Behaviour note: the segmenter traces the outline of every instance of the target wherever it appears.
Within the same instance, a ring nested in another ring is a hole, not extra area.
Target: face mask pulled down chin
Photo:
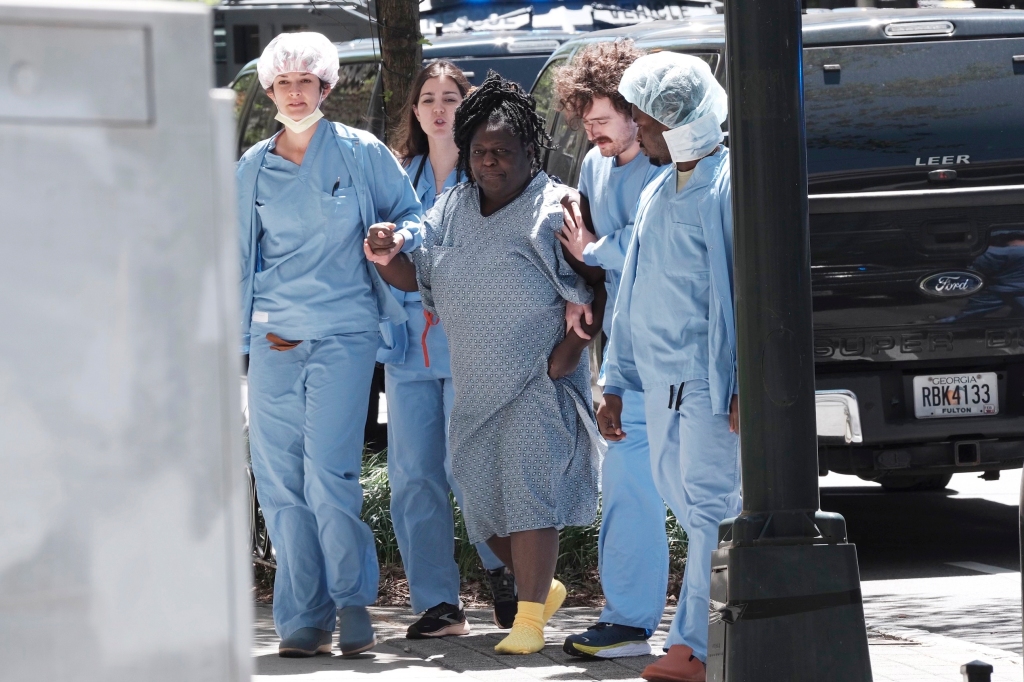
[[[307,116],[297,121],[292,119],[279,111],[274,119],[280,122],[290,131],[297,134],[307,130],[318,122],[324,116],[319,107],[316,110]]]
[[[700,159],[712,152],[721,143],[724,138],[719,121],[714,113],[710,113],[689,123],[663,133],[664,139],[667,145],[673,162],[682,163]]]

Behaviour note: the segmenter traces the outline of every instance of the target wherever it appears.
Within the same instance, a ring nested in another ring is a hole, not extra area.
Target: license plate
[[[935,418],[981,416],[988,416],[998,414],[998,386],[996,372],[980,373],[919,376],[913,378],[913,387],[915,398],[915,417],[920,418]]]

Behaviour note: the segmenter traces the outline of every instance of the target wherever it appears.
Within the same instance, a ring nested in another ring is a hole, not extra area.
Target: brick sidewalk
[[[537,680],[639,680],[639,673],[655,657],[641,657],[602,661],[573,658],[561,652],[561,642],[568,633],[581,631],[596,620],[600,610],[592,608],[566,608],[558,612],[546,630],[548,646],[541,653],[527,656],[497,656],[492,646],[505,635],[492,624],[488,610],[467,610],[472,629],[471,635],[440,640],[405,640],[404,630],[414,619],[406,608],[371,608],[380,643],[371,653],[354,659],[322,656],[311,659],[280,659],[276,654],[278,640],[273,630],[270,607],[261,606],[256,609],[253,655],[255,680],[263,682],[351,682],[373,679],[410,681],[441,680],[496,682],[531,682]],[[977,658],[995,665],[994,682],[1021,682],[1023,669],[1020,656],[1007,651],[970,644],[957,639],[907,628],[883,627],[868,630],[874,682],[960,682],[959,665]],[[674,610],[668,608],[662,626],[652,639],[652,645],[658,652]]]

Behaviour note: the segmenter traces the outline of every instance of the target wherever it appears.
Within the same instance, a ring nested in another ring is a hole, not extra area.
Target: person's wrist
[[[407,250],[411,250],[411,246],[414,242],[411,232],[407,228],[403,228],[396,231],[394,237],[397,245],[399,243],[398,251],[402,252],[406,252]]]

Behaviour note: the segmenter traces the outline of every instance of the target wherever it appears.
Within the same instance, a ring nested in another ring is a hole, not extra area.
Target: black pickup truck
[[[856,10],[807,13],[804,17],[804,91],[806,115],[820,474],[834,471],[880,482],[887,489],[943,488],[953,473],[975,471],[996,479],[1000,469],[1020,467],[1024,458],[1024,10]],[[586,43],[630,37],[645,49],[687,52],[706,59],[723,85],[727,79],[723,17],[712,16],[591,33],[562,45],[551,57],[533,88],[558,148],[548,154],[546,169],[573,184],[588,146],[583,130],[573,130],[552,104],[552,71]]]

